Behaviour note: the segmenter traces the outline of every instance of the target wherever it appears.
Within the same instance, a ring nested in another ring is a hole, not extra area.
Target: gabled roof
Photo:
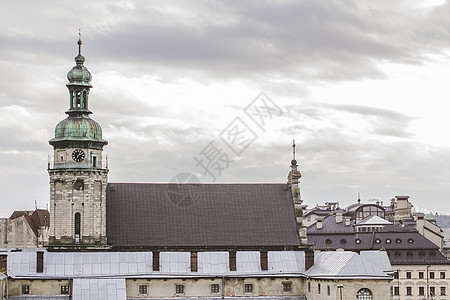
[[[116,247],[221,247],[298,246],[299,242],[293,203],[290,190],[287,184],[176,184],[130,183],[109,183],[107,189],[107,229],[108,243]]]
[[[373,215],[365,218],[358,223],[356,224],[359,225],[388,225],[392,224],[392,223],[378,216]]]
[[[304,273],[308,276],[318,278],[363,278],[367,278],[390,279],[390,276],[387,275],[374,264],[369,261],[364,260],[363,257],[354,252],[337,252],[332,251],[328,252],[315,252],[314,266]]]

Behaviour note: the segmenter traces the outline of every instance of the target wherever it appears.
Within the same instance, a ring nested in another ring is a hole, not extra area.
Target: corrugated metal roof
[[[364,260],[370,262],[381,270],[386,273],[389,273],[393,271],[392,267],[390,263],[389,258],[386,251],[361,251],[359,254]]]
[[[67,295],[9,295],[8,298],[10,300],[16,300],[14,299],[21,300],[67,300],[71,299],[71,297]]]
[[[236,271],[229,271],[229,257],[227,252],[198,252],[198,272],[191,272],[190,265],[190,252],[160,252],[160,271],[153,271],[152,264],[152,252],[105,252],[91,253],[87,252],[75,253],[62,253],[48,252],[44,253],[44,273],[36,273],[36,253],[30,252],[11,252],[8,261],[8,274],[13,278],[79,278],[94,279],[147,277],[145,278],[178,277],[241,276],[281,276],[286,273],[292,276],[317,276],[322,277],[351,276],[356,277],[379,276],[379,271],[376,266],[383,257],[377,258],[375,253],[370,254],[371,259],[363,263],[364,267],[360,270],[358,265],[363,259],[355,252],[321,252],[315,253],[315,265],[308,271],[304,273],[305,257],[304,251],[268,251],[268,270],[261,270],[260,253],[256,251],[237,251],[236,256]],[[387,268],[386,262],[382,265]]]
[[[318,278],[369,278],[390,279],[391,277],[387,275],[375,265],[372,262],[364,260],[363,257],[354,252],[333,252],[319,252],[315,253],[314,266],[305,272],[306,275]]]
[[[294,209],[290,190],[287,184],[150,184],[128,183],[109,183],[107,190],[107,230],[108,242],[117,247],[173,247],[214,246],[218,247],[257,246],[294,246],[299,245]]]
[[[249,300],[307,300],[306,296],[264,296],[250,297],[246,296],[245,298],[243,297],[223,297],[225,298],[219,297],[194,297],[196,298],[190,297],[178,297],[178,296],[175,298],[157,298],[159,300],[174,300],[172,299],[181,300],[193,300],[191,299],[200,300],[219,300],[223,299],[234,300],[244,300],[242,299]],[[155,300],[156,298],[140,298],[138,299],[145,300]],[[130,300],[133,299],[137,299],[135,298],[129,298]]]
[[[172,299],[181,300],[193,300],[191,299],[200,300],[219,300],[223,299],[234,300],[243,300],[241,299],[250,300],[307,300],[306,296],[264,296],[250,297],[246,296],[245,298],[243,297],[223,297],[225,298],[219,297],[194,297],[196,298],[190,297],[178,297],[178,296],[175,298],[158,298],[158,300],[174,300]],[[140,298],[138,299],[145,300],[155,300],[155,298]],[[129,298],[130,300],[133,299],[137,299],[135,298]]]

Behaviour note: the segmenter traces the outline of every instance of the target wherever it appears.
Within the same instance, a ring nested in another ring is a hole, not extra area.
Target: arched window
[[[80,242],[81,226],[81,216],[79,212],[75,213],[75,225],[74,223],[75,231],[75,242],[78,243]]]
[[[369,289],[365,288],[361,288],[357,293],[357,295],[356,299],[359,300],[373,300],[372,293]]]

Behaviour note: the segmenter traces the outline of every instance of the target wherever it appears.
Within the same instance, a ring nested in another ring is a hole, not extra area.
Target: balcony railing
[[[103,154],[101,160],[95,159],[90,159],[88,158],[81,162],[67,161],[61,161],[55,160],[54,156],[53,154],[49,154],[48,159],[48,168],[49,170],[53,169],[68,168],[85,168],[94,169],[107,170],[108,168],[108,158],[107,154]]]

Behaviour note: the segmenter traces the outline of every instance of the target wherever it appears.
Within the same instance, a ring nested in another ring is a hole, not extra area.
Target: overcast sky
[[[109,182],[168,182],[179,173],[192,173],[202,182],[229,182],[285,182],[292,157],[292,139],[296,139],[298,160],[302,174],[301,191],[304,203],[313,206],[329,201],[338,201],[344,207],[356,201],[359,192],[363,201],[379,199],[387,203],[396,195],[408,195],[416,208],[442,213],[450,213],[450,117],[450,2],[434,0],[298,1],[65,1],[49,0],[28,2],[2,1],[0,27],[0,216],[8,216],[15,210],[34,209],[35,201],[43,208],[49,200],[47,159],[53,148],[47,143],[54,135],[54,126],[64,118],[69,104],[66,73],[74,66],[77,49],[78,29],[81,27],[85,65],[93,75],[89,106],[92,118],[101,124],[104,138],[110,143],[104,148],[109,158]],[[213,149],[220,151],[210,163],[207,174],[196,160],[207,163]]]

